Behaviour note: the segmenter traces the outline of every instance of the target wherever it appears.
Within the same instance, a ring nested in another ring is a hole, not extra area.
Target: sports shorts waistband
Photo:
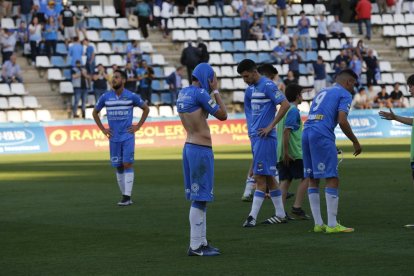
[[[203,147],[210,149],[212,149],[212,146],[201,145],[187,142],[184,144],[188,145],[186,144],[191,145]]]

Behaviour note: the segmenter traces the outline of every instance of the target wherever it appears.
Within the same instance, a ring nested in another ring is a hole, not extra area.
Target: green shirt
[[[410,157],[411,162],[414,162],[414,118],[413,121],[411,135],[411,145],[410,145],[411,159]]]
[[[291,129],[288,150],[289,150],[289,154],[294,160],[298,159],[302,159],[302,138],[303,124],[301,118],[300,113],[297,107],[293,104],[291,104],[290,108],[282,119],[277,125],[278,147],[277,151],[278,155],[278,162],[282,161],[284,153],[283,148],[283,135],[284,129],[288,128]]]

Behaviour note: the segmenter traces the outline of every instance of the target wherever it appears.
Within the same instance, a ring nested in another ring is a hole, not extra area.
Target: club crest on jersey
[[[197,193],[199,190],[199,185],[197,183],[193,183],[191,186],[191,190],[193,193]]]
[[[325,165],[324,163],[319,163],[318,166],[318,170],[320,171],[324,171],[326,166]]]

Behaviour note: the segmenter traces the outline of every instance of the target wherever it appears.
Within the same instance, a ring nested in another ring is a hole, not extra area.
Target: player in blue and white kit
[[[304,168],[304,176],[309,179],[308,195],[312,213],[315,223],[314,232],[336,233],[347,232],[354,232],[353,228],[344,227],[337,222],[336,218],[338,210],[338,203],[339,199],[338,188],[339,184],[337,151],[335,143],[335,137],[334,130],[338,123],[344,134],[353,142],[354,152],[355,157],[361,153],[361,147],[358,140],[354,134],[347,119],[352,100],[351,94],[358,79],[357,75],[351,69],[345,69],[338,74],[336,78],[336,84],[331,87],[322,89],[313,100],[310,109],[307,121],[305,123],[302,138],[302,144]],[[328,225],[324,225],[321,215],[320,209],[319,180],[325,178],[326,184],[325,192],[327,208],[328,221]]]
[[[247,123],[250,128],[250,133],[253,155],[253,172],[256,183],[256,190],[253,197],[252,207],[248,217],[242,227],[255,227],[258,213],[264,200],[267,186],[269,189],[269,193],[275,208],[275,219],[281,222],[286,222],[285,217],[285,213],[281,193],[279,186],[274,177],[276,172],[277,156],[277,139],[276,132],[274,128],[279,121],[283,118],[290,106],[284,95],[272,81],[267,78],[261,76],[258,72],[255,62],[249,59],[245,59],[239,63],[237,70],[249,87],[245,92],[245,101],[250,102],[250,109],[245,109]],[[280,104],[280,108],[276,116],[276,106]]]
[[[93,118],[100,129],[110,141],[110,157],[112,165],[117,169],[116,177],[122,196],[122,200],[117,204],[120,206],[127,206],[133,204],[131,197],[134,179],[133,163],[134,163],[135,134],[143,125],[149,113],[149,108],[145,102],[137,95],[123,88],[127,79],[125,71],[115,70],[112,80],[113,90],[107,92],[100,97],[97,102],[93,112]],[[137,125],[132,124],[133,116],[133,109],[135,105],[143,109],[143,113],[141,118]],[[99,112],[106,106],[109,128],[105,128],[99,117]]]
[[[206,212],[207,202],[213,201],[214,174],[214,160],[210,130],[207,121],[208,113],[222,121],[227,120],[227,112],[224,104],[217,89],[218,85],[216,76],[211,66],[206,63],[201,63],[194,70],[192,74],[192,85],[183,89],[179,92],[176,105],[182,123],[187,133],[186,142],[183,149],[183,166],[185,193],[187,199],[192,201],[189,214],[190,228],[190,246],[188,250],[188,256],[215,256],[220,254],[220,250],[208,244],[206,237]],[[214,101],[210,96],[211,91],[213,93]]]

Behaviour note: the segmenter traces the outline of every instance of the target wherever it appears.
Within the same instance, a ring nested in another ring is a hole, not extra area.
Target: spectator
[[[45,10],[45,15],[44,13],[45,18],[45,22],[48,22],[48,20],[51,16],[52,17],[55,19],[55,22],[58,18],[58,14],[56,13],[55,6],[55,2],[53,1],[48,1],[48,4]]]
[[[80,98],[81,100],[82,119],[83,118],[85,118],[85,114],[86,104],[88,93],[88,89],[87,85],[89,77],[85,68],[83,68],[80,60],[76,60],[75,67],[72,68],[72,82],[74,90],[74,101],[72,109],[73,115],[74,118],[78,118],[77,110],[79,101]]]
[[[29,34],[28,32],[27,25],[25,21],[21,21],[18,28],[16,32],[17,32],[17,38],[19,43],[22,47],[24,50],[24,46],[28,41]]]
[[[1,38],[2,54],[3,64],[6,62],[15,51],[15,47],[17,40],[17,33],[10,29],[5,29],[3,33],[2,31]]]
[[[48,7],[49,1],[50,0],[37,0],[35,1],[36,5],[38,2],[39,9],[37,15],[38,19],[40,24],[42,24],[46,22],[46,12]]]
[[[391,93],[390,97],[391,101],[393,107],[401,108],[406,107],[406,103],[405,105],[404,100],[403,94],[400,90],[400,84],[395,82],[394,89]]]
[[[171,0],[166,0],[162,2],[162,6],[161,13],[162,23],[164,27],[164,38],[168,37],[169,33],[168,22],[172,14],[173,4],[172,6]]]
[[[363,60],[364,56],[366,55],[367,51],[366,47],[364,45],[363,40],[359,40],[357,43],[357,45],[354,49],[355,54],[357,55],[360,60]]]
[[[357,55],[353,55],[352,59],[349,65],[350,69],[352,69],[358,77],[358,79],[360,79],[362,71],[362,62],[358,57]]]
[[[363,34],[362,29],[362,23],[364,23],[366,28],[366,34],[365,38],[369,40],[371,39],[371,12],[372,8],[371,4],[369,0],[359,0],[359,1],[355,9],[356,13],[357,13],[359,34],[361,35]]]
[[[284,42],[279,40],[278,45],[273,50],[271,54],[271,59],[272,63],[281,64],[283,63],[286,58],[286,49],[285,44]]]
[[[206,44],[204,44],[203,40],[200,38],[197,39],[198,44],[197,48],[199,49],[200,55],[200,63],[208,63],[210,57],[208,51]]]
[[[52,17],[48,17],[47,22],[44,26],[43,29],[44,34],[45,46],[46,53],[49,57],[57,54],[56,51],[56,47],[58,39],[58,26],[55,20],[56,20],[55,17],[51,16]]]
[[[324,44],[324,49],[327,49],[327,36],[328,34],[327,23],[324,15],[320,15],[318,20],[317,21],[318,26],[317,29],[317,42],[318,50],[320,50],[322,49],[321,44],[322,41]]]
[[[290,52],[287,55],[287,57],[285,61],[289,66],[289,70],[293,72],[294,75],[296,80],[300,79],[299,78],[299,63],[303,61],[302,60],[301,56],[296,53],[295,50],[296,50],[295,46],[292,45],[290,48]]]
[[[225,15],[224,10],[224,0],[213,0],[214,2],[214,3],[216,10],[216,15],[219,16],[219,10],[222,17],[226,16]]]
[[[255,19],[251,27],[250,28],[249,32],[250,34],[250,38],[254,40],[262,40],[263,38],[262,27],[261,29],[260,21]]]
[[[110,86],[112,85],[112,81],[113,73],[117,70],[119,69],[118,65],[114,64],[112,64],[110,73],[108,71],[107,78],[108,82],[110,85]]]
[[[169,89],[172,95],[172,103],[175,105],[177,98],[178,92],[181,90],[182,86],[182,79],[184,75],[184,67],[182,66],[178,66],[180,67],[177,67],[176,71],[172,73],[166,78],[166,82],[169,86]]]
[[[254,18],[255,20],[261,18],[264,14],[266,4],[266,0],[253,0],[253,6]]]
[[[86,38],[87,37],[86,32],[86,24],[85,13],[86,15],[89,11],[87,7],[86,6],[82,9],[78,9],[75,14],[76,20],[75,28],[76,34],[79,38],[80,36],[80,32],[82,32],[84,38]]]
[[[369,85],[368,88],[368,95],[369,103],[372,108],[377,108],[378,106],[377,97],[377,93],[374,89],[374,87],[373,85]]]
[[[337,74],[338,76],[338,73],[346,69],[348,69],[348,63],[347,65],[346,61],[341,61],[339,65],[335,70],[335,75],[334,79],[336,76]]]
[[[264,20],[264,17],[261,17],[259,20],[261,28],[263,35],[263,36],[267,41],[272,40],[276,38],[276,31],[275,27],[269,24],[266,24]]]
[[[234,12],[237,13],[239,12],[239,10],[243,4],[243,1],[241,0],[234,0],[231,2],[231,6]]]
[[[353,40],[352,38],[347,38],[345,44],[342,45],[342,49],[345,49],[346,51],[346,55],[348,56],[352,56],[354,51]]]
[[[125,89],[126,89],[132,92],[136,93],[137,87],[137,80],[138,80],[136,71],[132,68],[132,65],[130,61],[127,61],[125,68],[125,72],[127,76],[127,79],[125,85]]]
[[[127,44],[126,51],[126,59],[128,60],[134,65],[139,61],[142,59],[142,51],[139,46],[139,44],[137,40],[133,40],[133,41]]]
[[[148,4],[148,0],[144,0],[139,2],[138,3],[135,10],[135,14],[138,16],[139,26],[139,27],[144,38],[147,38],[149,34],[148,33],[147,25],[152,21],[152,11],[150,5]]]
[[[283,32],[278,40],[279,41],[283,41],[285,46],[288,47],[292,44],[297,48],[296,38],[291,34],[289,33],[289,29],[287,28],[286,27],[283,31]]]
[[[34,4],[34,1],[32,0],[19,0],[19,7],[18,14],[20,14],[20,16],[21,20],[28,23],[29,22],[31,22],[32,18],[32,8]]]
[[[58,17],[60,13],[63,9],[63,0],[55,0],[55,10]]]
[[[193,47],[192,43],[188,41],[188,45],[187,47],[183,49],[181,56],[181,64],[187,67],[187,70],[188,80],[191,80],[192,73],[194,69],[200,62],[201,54],[199,48],[197,48]]]
[[[76,62],[78,61],[82,63],[83,47],[79,41],[79,39],[78,37],[74,37],[74,40],[68,51],[68,55],[71,59],[71,66],[74,67],[76,66]]]
[[[327,87],[326,78],[327,77],[326,70],[326,65],[324,62],[323,58],[321,56],[317,56],[317,61],[313,63],[314,83],[314,88],[316,93],[317,93],[323,88]]]
[[[108,85],[108,76],[106,73],[105,67],[101,64],[98,64],[97,69],[93,76],[93,85],[95,100],[97,101],[101,95],[105,93],[107,91]]]
[[[405,1],[409,2],[408,9],[409,7],[409,13],[412,14],[414,13],[414,0],[407,0]]]
[[[379,70],[379,68],[378,61],[376,56],[374,56],[373,51],[374,50],[370,49],[368,50],[368,54],[364,59],[366,65],[367,85],[369,86],[372,84],[377,85],[376,74]]]
[[[381,90],[378,94],[377,92],[376,104],[377,103],[379,108],[388,107],[386,108],[391,108],[392,106],[391,100],[389,95],[386,90],[386,86],[384,85],[385,84],[381,85]]]
[[[340,20],[339,22],[339,16],[337,15],[334,16],[334,21],[333,21],[329,24],[328,29],[333,38],[346,38],[346,36],[343,30],[343,24]]]
[[[352,104],[355,109],[370,109],[371,107],[371,105],[369,103],[369,98],[364,87],[360,87],[362,88],[359,88],[358,92],[355,96],[353,100]]]
[[[378,10],[381,16],[382,16],[383,13],[387,13],[387,7],[386,0],[376,0],[378,6]]]
[[[283,17],[283,30],[287,30],[287,16],[288,12],[287,11],[287,0],[276,0],[277,16],[277,27],[280,31],[281,29],[280,25]]]
[[[90,44],[88,39],[85,38],[83,41],[83,46],[86,57],[86,62],[85,67],[89,75],[92,76],[95,71],[95,51],[94,47]]]
[[[4,3],[2,3],[3,15],[6,17],[11,17],[12,14],[13,2],[14,1],[10,1],[5,0],[1,1]]]
[[[293,71],[289,70],[287,74],[287,76],[284,80],[283,82],[284,82],[286,88],[289,84],[295,83],[296,85],[298,82],[297,78],[295,76]]]
[[[301,41],[302,45],[302,50],[306,53],[307,48],[310,52],[312,50],[310,35],[309,33],[310,21],[306,16],[304,11],[301,11],[300,14],[301,18],[299,19],[297,24],[298,32],[298,36]]]
[[[37,54],[38,56],[39,48],[39,44],[42,38],[41,36],[42,26],[40,25],[37,17],[32,17],[32,22],[29,26],[29,32],[30,36],[29,37],[31,52],[31,58],[33,67],[35,64]]]
[[[137,74],[137,78],[139,81],[139,93],[142,99],[148,103],[146,104],[151,104],[151,97],[152,91],[151,87],[153,76],[154,78],[152,68],[150,68],[145,60],[142,60],[139,67],[136,72]]]
[[[5,62],[2,67],[2,81],[9,84],[17,82],[22,83],[23,81],[21,69],[19,65],[16,62],[17,58],[15,53],[10,56],[10,59]]]
[[[401,14],[402,12],[402,10],[403,0],[396,0],[395,3],[395,14]]]
[[[76,19],[75,14],[70,8],[70,6],[67,1],[64,7],[59,16],[59,24],[64,31],[64,35],[66,43],[67,43],[77,36],[76,33],[75,27],[76,23]]]
[[[346,54],[346,50],[344,49],[343,49],[339,52],[341,53],[337,56],[336,57],[334,61],[334,68],[333,68],[336,72],[339,67],[340,67],[341,63],[341,62],[345,62],[346,66],[344,67],[348,67],[350,60],[349,56]]]
[[[331,10],[331,14],[333,15],[340,16],[338,15],[342,14],[341,5],[340,0],[330,0],[329,3],[330,1]]]
[[[249,33],[250,25],[253,21],[253,11],[247,3],[247,0],[243,0],[243,2],[239,9],[240,21],[241,38],[244,42],[245,41],[249,39]]]

